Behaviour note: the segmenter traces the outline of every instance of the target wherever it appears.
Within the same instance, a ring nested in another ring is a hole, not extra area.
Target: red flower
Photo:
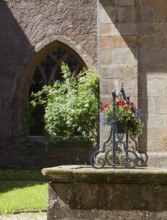
[[[101,109],[101,112],[106,111],[108,108],[109,110],[109,104],[107,102],[106,105],[105,103]]]
[[[135,108],[131,108],[131,110],[134,114],[136,112]]]
[[[132,102],[129,103],[130,106],[134,106],[135,104]]]
[[[124,110],[127,111],[129,110],[128,107],[124,107]]]
[[[124,100],[120,100],[118,103],[118,105],[122,106],[126,104],[126,101]]]

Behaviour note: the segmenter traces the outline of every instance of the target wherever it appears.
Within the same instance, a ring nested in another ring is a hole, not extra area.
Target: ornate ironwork
[[[138,148],[138,144],[137,140],[136,140],[128,129],[127,125],[123,133],[121,133],[118,129],[118,119],[116,113],[116,108],[117,104],[116,101],[116,97],[120,96],[129,103],[130,101],[130,96],[126,97],[123,87],[118,91],[114,90],[113,92],[112,90],[112,98],[113,96],[112,103],[113,113],[110,127],[110,131],[108,139],[104,142],[102,148],[96,149],[91,156],[90,161],[91,165],[95,168],[98,169],[102,168],[106,166],[115,167],[121,167],[132,168],[145,166],[148,160],[148,156],[146,152],[143,150]]]

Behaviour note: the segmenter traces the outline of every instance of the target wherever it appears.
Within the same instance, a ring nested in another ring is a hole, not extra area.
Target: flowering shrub
[[[99,77],[94,69],[90,69],[92,70],[83,69],[77,76],[73,77],[71,72],[68,66],[63,63],[61,67],[62,81],[57,80],[52,86],[44,86],[43,89],[35,94],[32,94],[33,98],[31,104],[35,107],[38,105],[43,105],[45,109],[45,114],[44,116],[46,133],[51,136],[60,136],[66,139],[72,139],[77,136],[83,138],[87,138],[93,140],[98,140],[99,116]]]
[[[133,102],[129,102],[129,103],[125,100],[118,100],[116,103],[116,111],[117,127],[119,123],[121,125],[125,124],[128,129],[134,137],[135,137],[139,136],[142,132],[143,126],[143,124],[141,120],[141,116],[139,110],[136,108],[134,103]],[[110,126],[113,116],[113,111],[112,106],[111,106],[108,104],[104,104],[101,109],[102,115],[101,117],[102,121],[103,124],[106,125]]]

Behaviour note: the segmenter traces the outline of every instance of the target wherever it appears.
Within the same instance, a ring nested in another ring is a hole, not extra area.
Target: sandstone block
[[[102,95],[111,94],[112,90],[116,88],[119,88],[119,84],[120,86],[122,82],[121,81],[123,80],[115,79],[102,79],[101,82],[101,87],[100,92]]]
[[[155,32],[156,34],[160,34],[161,36],[164,35],[166,36],[167,34],[167,23],[166,22],[164,23],[154,23]]]
[[[115,0],[100,0],[100,7],[104,7],[113,5],[114,7],[115,3]]]
[[[112,41],[113,41],[111,36],[102,36],[100,40],[100,47],[103,48],[112,48]]]
[[[155,35],[151,35],[147,36],[149,35],[140,36],[139,39],[139,47],[144,48],[152,49],[157,48],[157,49],[162,48],[166,48],[167,46],[167,40],[166,36],[157,35],[153,34]]]
[[[124,17],[125,22],[130,23],[136,23],[137,21],[137,15],[138,17],[136,7],[132,6],[128,6],[125,8]]]
[[[128,48],[116,48],[114,49],[113,50],[113,62],[117,64],[121,64],[136,65],[137,61],[136,58],[137,54],[137,50]]]
[[[152,129],[150,128],[155,128],[160,129],[158,128],[163,128],[167,127],[165,125],[165,119],[164,115],[153,114],[149,113],[148,118],[147,124],[147,128]]]
[[[123,68],[117,65],[113,64],[108,64],[110,65],[102,65],[101,68],[100,73],[101,71],[101,77],[105,79],[113,79],[118,78],[122,79],[124,76],[123,72]]]
[[[158,167],[158,156],[156,156],[149,154],[149,151],[148,154],[149,159],[147,165],[148,163],[148,167]]]
[[[167,96],[164,96],[156,99],[156,104],[155,102],[156,109],[158,114],[163,114],[167,115],[167,109],[166,104],[164,100],[166,100]]]
[[[149,23],[153,21],[153,17],[154,11],[152,6],[147,5],[145,6],[140,6],[139,9],[138,14],[138,18],[140,23]]]
[[[155,79],[151,79],[153,80],[148,80],[147,83],[147,88],[148,96],[152,96],[159,97],[164,95],[165,93],[165,82],[163,80]]]
[[[163,48],[157,48],[153,49],[149,49],[147,50],[148,52],[149,57],[150,61],[150,63],[156,66],[156,65],[160,66],[158,65],[162,65],[166,66],[167,64],[167,52],[165,48],[161,49]]]
[[[136,5],[136,0],[115,0],[115,5],[118,6],[123,6]]]
[[[112,35],[112,24],[110,23],[101,23],[100,28],[100,35],[103,36],[107,36],[105,35],[110,36]]]
[[[146,5],[151,5],[155,6],[160,5],[166,5],[166,0],[158,0],[160,1],[154,0],[144,0]]]
[[[150,35],[154,33],[154,27],[153,23],[139,23],[138,26],[138,34],[141,35]]]
[[[121,35],[133,35],[137,34],[137,25],[133,23],[127,23],[123,24],[122,23],[118,24],[118,29]]]
[[[143,65],[145,65],[149,63],[149,57],[147,49],[143,48],[139,48],[138,51],[138,61],[140,65],[140,67]],[[141,72],[141,67],[140,70]]]
[[[100,7],[99,12],[99,18],[101,23],[109,23],[114,22],[114,24],[117,17],[117,11],[115,7],[109,6],[105,7],[101,6],[103,7]]]
[[[158,3],[160,4],[155,7],[154,8],[154,22],[157,23],[166,23],[167,19],[167,13],[166,15],[167,11],[167,4],[165,3],[166,4],[162,4]]]
[[[135,48],[137,45],[137,38],[136,36],[124,35],[118,35],[120,36],[116,35],[118,36],[102,36],[100,40],[101,40],[100,42],[100,46],[103,48],[128,48],[126,47]]]
[[[158,160],[158,167],[165,168],[167,167],[167,157],[161,156],[163,157],[159,157]]]
[[[154,114],[152,113],[156,113],[156,104],[155,104],[156,102],[154,97],[148,97],[148,98],[145,96],[139,99],[139,107],[141,111],[141,113],[146,113],[148,112]],[[141,86],[140,88],[139,86],[139,90],[142,90]]]
[[[108,65],[112,63],[113,63],[113,55],[112,48],[102,48],[101,50],[100,48],[99,55],[100,53],[99,57],[99,61],[100,65],[104,64]]]

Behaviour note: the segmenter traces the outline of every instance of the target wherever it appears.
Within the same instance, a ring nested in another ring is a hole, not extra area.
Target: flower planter
[[[117,132],[120,133],[126,133],[128,129],[128,125],[127,121],[120,121],[122,122],[118,121],[117,122]]]

